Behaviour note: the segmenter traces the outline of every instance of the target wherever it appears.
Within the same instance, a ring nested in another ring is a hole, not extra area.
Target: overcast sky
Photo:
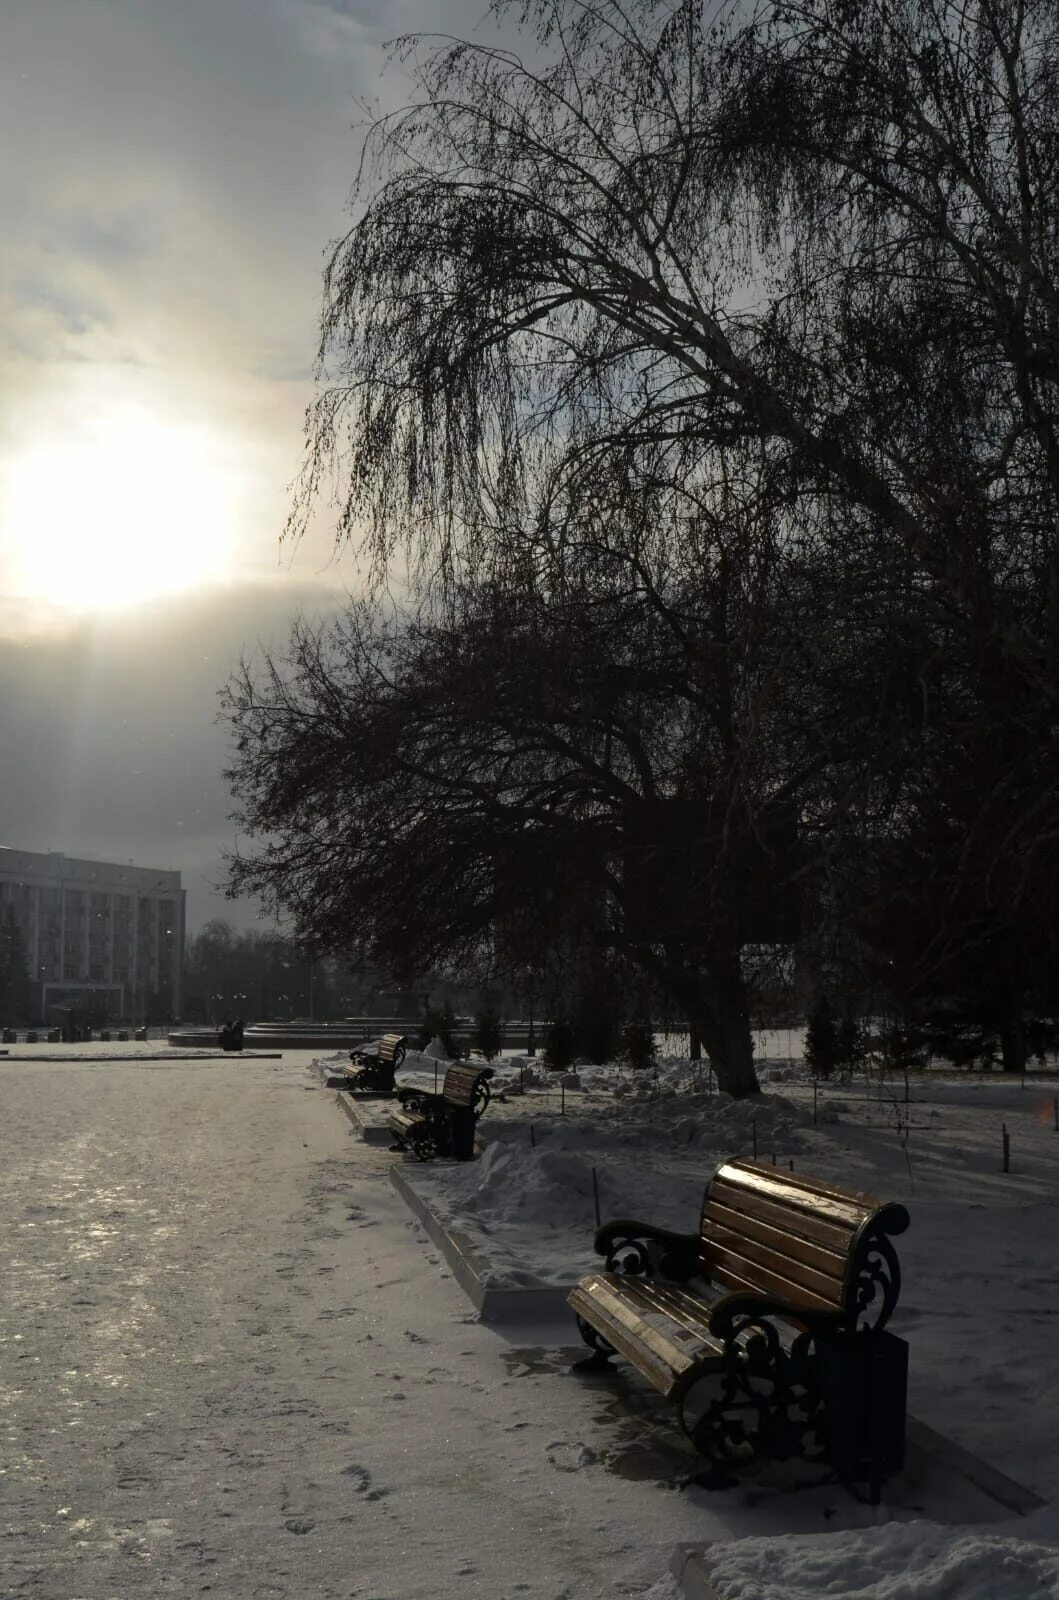
[[[215,723],[216,691],[244,647],[281,643],[298,608],[322,614],[357,582],[351,560],[333,562],[325,525],[295,553],[278,544],[299,459],[325,249],[349,222],[345,208],[357,150],[358,98],[404,99],[400,76],[384,71],[384,40],[424,26],[467,35],[479,22],[487,0],[0,0],[0,365],[0,843],[182,870],[192,929],[216,913],[249,924],[256,912],[217,899],[221,849],[235,840],[221,776],[226,741]],[[134,598],[123,610],[97,603],[119,587],[117,561]],[[135,600],[138,586],[183,591]]]

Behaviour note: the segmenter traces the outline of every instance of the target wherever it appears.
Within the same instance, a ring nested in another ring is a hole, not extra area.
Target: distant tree
[[[227,920],[212,919],[187,940],[185,955],[184,1010],[188,1019],[216,1024],[242,1015],[247,1020],[284,1020],[312,1015],[318,1020],[329,1020],[336,1015],[341,978],[333,962],[312,956],[291,939],[277,932],[253,929],[236,930]]]
[[[0,927],[0,1019],[6,1025],[24,1024],[34,1020],[33,987],[28,970],[28,959],[24,940],[12,907],[7,905]]]
[[[845,1078],[849,1079],[865,1059],[867,1047],[865,1028],[860,1019],[847,1011],[838,1022],[835,1034],[835,1066]]]
[[[929,1051],[929,1039],[923,1029],[905,1020],[892,1021],[882,1029],[879,1039],[877,1058],[880,1069],[883,1073],[895,1073],[906,1074],[909,1070],[924,1067]]]
[[[474,1045],[489,1062],[501,1053],[503,1042],[503,1024],[493,1001],[487,998],[481,1005],[475,1018],[472,1039]]]
[[[821,1078],[830,1078],[840,1060],[838,1031],[830,1004],[824,995],[808,1017],[804,1048],[804,1059],[814,1075]]]

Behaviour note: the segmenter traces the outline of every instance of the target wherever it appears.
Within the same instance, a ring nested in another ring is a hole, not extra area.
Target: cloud
[[[230,754],[226,728],[218,722],[218,693],[244,654],[284,648],[296,612],[324,619],[339,602],[334,589],[290,579],[157,604],[114,621],[26,639],[0,639],[0,751],[5,777],[0,796],[0,843],[38,850],[55,849],[182,871],[189,891],[189,926],[196,927],[210,915],[226,914],[238,922],[254,921],[255,906],[225,906],[215,888],[223,875],[222,852],[236,844],[236,831],[228,819],[232,801],[221,774]]]

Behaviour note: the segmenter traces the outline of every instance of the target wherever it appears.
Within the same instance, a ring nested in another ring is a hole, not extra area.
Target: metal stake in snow
[[[601,1227],[601,1218],[599,1196],[597,1174],[595,1167],[591,1168],[594,1201],[595,1219],[597,1228]]]
[[[756,1113],[751,1120],[752,1144],[752,1154],[755,1161],[758,1155],[757,1138]]]
[[[813,1084],[813,1120],[814,1126],[818,1124],[818,1111],[817,1107],[818,1097],[818,1082],[814,1075]]]
[[[1010,1140],[1006,1124],[1002,1124],[1002,1142],[1003,1156],[1002,1171],[1007,1174],[1010,1170]]]
[[[437,1091],[438,1062],[437,1058],[435,1058],[434,1075],[434,1092],[436,1095]]]
[[[531,1147],[535,1147],[535,1135],[532,1121],[529,1125],[529,1134]]]
[[[1055,1131],[1059,1132],[1059,1097],[1053,1098],[1053,1109],[1054,1127]]]
[[[561,1083],[560,1087],[561,1089],[561,1115],[565,1115],[565,1083]]]

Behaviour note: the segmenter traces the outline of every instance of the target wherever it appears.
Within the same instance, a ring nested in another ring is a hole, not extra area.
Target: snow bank
[[[823,1535],[743,1539],[712,1547],[706,1563],[717,1600],[818,1600],[825,1595],[847,1600],[1053,1600],[1059,1592],[1059,1550],[989,1532],[971,1532],[924,1522],[891,1523],[873,1529]]]

